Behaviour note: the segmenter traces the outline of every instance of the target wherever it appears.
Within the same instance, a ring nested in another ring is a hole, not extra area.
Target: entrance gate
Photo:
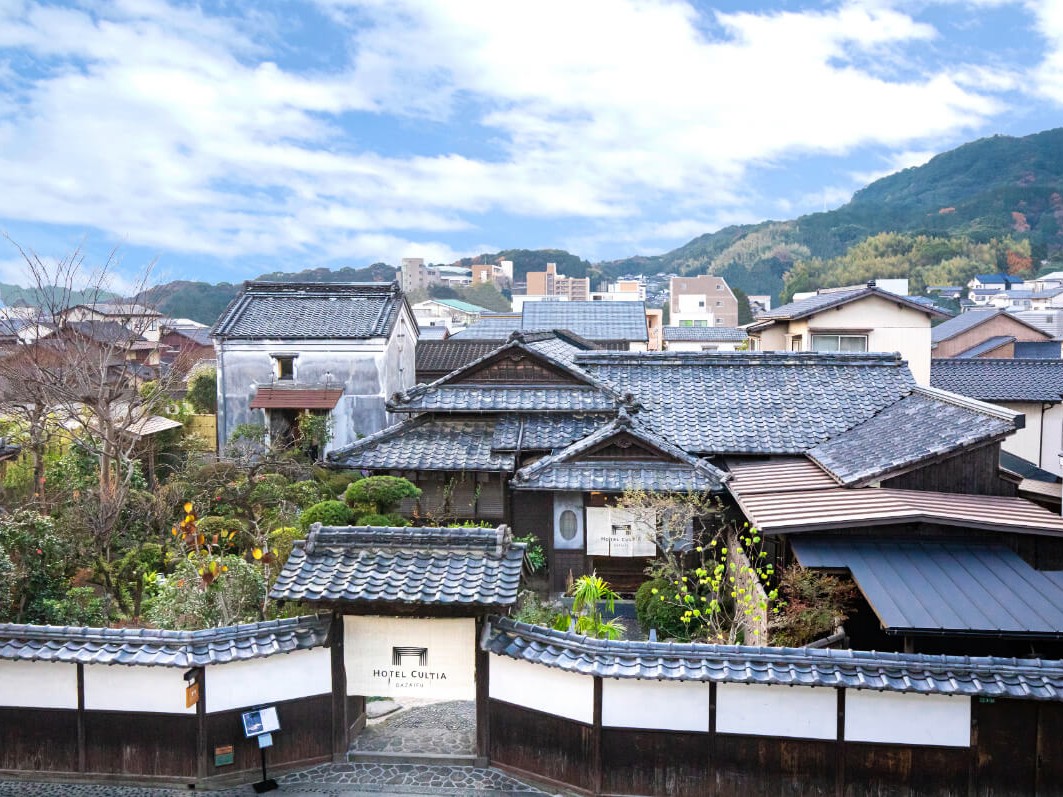
[[[416,747],[418,731],[422,742],[448,729],[446,712],[474,714],[475,739],[469,754],[486,764],[488,745],[486,654],[478,646],[487,615],[505,613],[516,603],[523,569],[525,545],[513,542],[508,528],[454,528],[324,527],[314,523],[306,540],[297,542],[270,595],[276,599],[305,601],[329,609],[333,615],[331,638],[333,761],[345,761],[351,740],[367,726],[367,696],[446,701],[449,707],[415,711],[392,727],[409,731],[408,739],[394,741],[394,746]],[[388,746],[374,728],[354,747]],[[403,749],[390,751],[405,755],[429,753]],[[418,713],[430,722],[416,726]]]

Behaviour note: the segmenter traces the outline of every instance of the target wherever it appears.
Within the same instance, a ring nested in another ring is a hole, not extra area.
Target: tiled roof
[[[494,430],[492,448],[497,451],[523,451],[550,450],[564,447],[584,437],[607,423],[611,418],[603,414],[574,415],[562,414],[529,414],[525,415],[503,414],[499,418]]]
[[[374,603],[492,607],[510,607],[517,599],[526,545],[510,541],[507,528],[446,528],[322,527],[315,523],[306,540],[297,541],[270,594],[275,599],[335,603]]]
[[[436,387],[414,388],[402,395],[401,399],[389,402],[389,410],[396,412],[553,412],[579,413],[608,411],[616,407],[616,400],[603,391],[593,388],[577,386],[533,387],[504,386],[500,387],[459,385],[451,386]]]
[[[978,309],[961,313],[931,328],[931,342],[935,344],[949,339],[976,327],[981,324],[1003,313],[1001,309]]]
[[[687,342],[744,342],[748,337],[747,333],[742,329],[731,327],[689,326],[663,326],[664,341]]]
[[[210,336],[210,328],[205,326],[168,326],[163,329],[164,333],[172,333],[185,338],[200,346],[211,346],[212,342]]]
[[[418,385],[402,393],[395,393],[387,404],[393,412],[502,412],[506,411],[565,412],[579,413],[608,411],[615,408],[620,398],[611,388],[572,364],[555,358],[545,351],[535,350],[536,343],[528,344],[521,333],[515,333],[509,342],[489,352],[482,357],[428,385]],[[525,382],[507,383],[467,383],[463,381],[475,373],[485,360],[499,356],[508,351],[517,355],[522,352],[571,377],[573,383],[556,383],[534,384]]]
[[[517,314],[504,314],[493,316],[481,316],[479,320],[460,331],[453,334],[450,339],[463,341],[480,340],[486,340],[500,342],[507,340],[512,332],[519,331],[522,327],[521,315]]]
[[[960,449],[986,443],[1003,437],[1016,429],[1016,414],[999,408],[936,390],[916,388],[912,394],[885,408],[868,420],[809,450],[809,457],[847,486],[865,483]]]
[[[1061,359],[1061,344],[1059,340],[1047,340],[1045,341],[1016,341],[1014,348],[1014,358],[1019,359]]]
[[[941,317],[946,317],[950,314],[938,308],[926,305],[911,298],[897,295],[876,287],[859,287],[849,289],[829,290],[801,300],[782,305],[760,314],[756,323],[767,321],[800,319],[833,307],[840,306],[865,297],[876,296],[894,303],[900,303],[917,310]]]
[[[1009,285],[1014,284],[1021,284],[1024,280],[1018,277],[1002,273],[997,273],[993,274],[976,274],[973,279],[985,284]]]
[[[557,330],[547,333],[526,333],[525,337],[528,347],[567,365],[573,367],[573,358],[582,351],[593,350],[598,347],[592,342],[561,330]]]
[[[452,420],[425,416],[408,420],[327,454],[327,461],[336,467],[355,469],[439,470],[448,471],[512,471],[515,466],[514,454],[496,452],[491,449],[496,419],[474,420]]]
[[[87,308],[97,313],[105,315],[125,317],[138,316],[161,316],[161,313],[152,308],[133,303],[123,302],[112,302],[110,303],[83,304],[76,306]]]
[[[1063,662],[1034,659],[947,656],[844,650],[687,644],[593,639],[572,633],[519,623],[507,618],[492,618],[482,638],[481,647],[487,652],[583,675],[607,678],[838,687],[881,691],[1063,701]]]
[[[151,666],[189,667],[240,661],[324,646],[331,621],[326,614],[279,620],[196,631],[174,631],[151,629],[119,629],[0,624],[0,660],[67,662],[86,664],[117,664]]]
[[[633,422],[626,410],[621,409],[619,417],[581,440],[518,471],[510,484],[516,489],[541,490],[602,490],[620,492],[633,487],[674,492],[695,491],[719,491],[727,475],[707,462],[693,457],[674,445]],[[620,435],[630,436],[670,457],[675,461],[648,462],[643,460],[580,461],[580,455]]]
[[[931,370],[931,384],[935,387],[984,401],[1037,402],[1059,403],[1063,394],[1063,360],[993,359],[933,359]]]
[[[575,365],[614,387],[620,393],[632,392],[643,408],[638,413],[639,423],[693,454],[775,454],[800,453],[864,421],[911,392],[915,382],[896,354],[754,353],[618,353],[596,352],[577,355]]]
[[[405,300],[396,283],[288,283],[248,282],[241,293],[229,305],[211,330],[211,336],[219,338],[268,339],[373,338],[389,336]]]
[[[122,345],[129,345],[147,342],[144,337],[118,322],[114,321],[88,320],[88,321],[66,322],[65,327],[86,338],[107,345],[113,344]]]
[[[991,337],[955,355],[956,359],[968,359],[980,357],[1017,340],[1014,336],[1005,335]]]
[[[463,367],[481,358],[498,347],[498,344],[492,341],[460,341],[452,338],[445,340],[419,340],[416,347],[416,370],[418,374],[426,372],[441,374],[445,374]]]
[[[606,341],[619,340],[645,343],[648,339],[647,321],[644,302],[570,302],[526,302],[523,307],[522,328],[526,330],[566,329],[592,341]]]

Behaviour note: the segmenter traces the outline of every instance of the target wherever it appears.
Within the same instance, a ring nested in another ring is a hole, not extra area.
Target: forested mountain
[[[848,255],[849,249],[880,233],[902,233],[900,237],[879,240],[895,260],[896,271],[903,271],[902,249],[919,249],[925,266],[954,261],[927,280],[920,276],[912,281],[936,283],[939,277],[967,273],[959,259],[1021,271],[1024,264],[1035,269],[1042,260],[1063,258],[1063,128],[1059,128],[1020,138],[999,136],[978,140],[937,156],[923,166],[910,168],[879,180],[857,192],[849,203],[835,210],[803,216],[795,220],[735,226],[698,237],[682,247],[660,256],[632,258],[600,265],[604,274],[643,273],[718,274],[748,293],[791,294],[783,277],[789,272],[801,280],[798,290],[835,284],[834,277],[847,281],[845,258],[867,261],[868,250]],[[967,247],[987,246],[972,260]],[[954,242],[930,245],[929,239],[963,239]],[[944,259],[932,261],[936,250]]]

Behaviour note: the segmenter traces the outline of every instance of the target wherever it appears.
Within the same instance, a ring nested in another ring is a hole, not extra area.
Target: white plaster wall
[[[496,655],[490,655],[489,697],[587,724],[593,723],[593,678],[566,672],[553,668]]]
[[[837,731],[837,691],[833,688],[822,688],[735,684],[725,683],[717,686],[716,730],[721,733],[817,739],[835,739]]]
[[[1050,446],[1045,439],[1050,434],[1042,416],[1042,405],[1038,403],[1001,403],[1001,405],[1011,410],[1025,414],[1025,427],[1017,430],[1002,441],[1001,449],[1023,458],[1057,474],[1060,472],[1057,455],[1060,450],[1058,434]]]
[[[84,666],[85,706],[87,710],[125,711],[147,713],[184,714],[195,713],[195,707],[185,708],[185,693],[186,683],[183,677],[184,668],[174,667],[146,667],[96,664]]]
[[[67,709],[77,709],[77,664],[46,662],[0,661],[0,706]]]
[[[927,695],[859,690],[846,691],[844,733],[847,741],[967,747],[971,744],[971,698],[962,696]]]
[[[698,732],[709,732],[710,687],[708,683],[653,681],[626,679],[604,679],[603,684],[602,722],[604,726]]]
[[[331,692],[331,658],[329,649],[323,647],[262,658],[206,667],[206,711],[210,713],[323,694]]]

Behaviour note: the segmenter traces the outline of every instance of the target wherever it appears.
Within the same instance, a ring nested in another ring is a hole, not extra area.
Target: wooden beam
[[[331,658],[332,702],[332,759],[334,763],[345,763],[349,744],[346,690],[346,679],[344,663],[344,636],[343,615],[338,611],[333,610],[329,637],[329,643]]]
[[[79,662],[76,666],[77,688],[77,705],[76,720],[78,771],[82,773],[87,772],[87,747],[85,713],[85,688],[84,665]]]
[[[846,691],[843,687],[836,689],[837,697],[837,723],[835,747],[836,758],[835,791],[837,797],[844,797],[846,781],[845,762],[846,755],[845,734],[845,707]]]
[[[489,687],[489,670],[490,666],[489,655],[486,651],[480,648],[479,641],[482,635],[485,623],[484,618],[477,618],[476,625],[475,675],[476,705],[475,713],[476,721],[476,753],[479,766],[488,766],[490,762]]]
[[[596,676],[593,680],[593,723],[591,744],[592,760],[592,793],[599,796],[602,792],[603,770],[602,732],[603,682],[601,677]]]
[[[213,763],[212,759],[208,758],[208,744],[206,724],[206,667],[199,667],[195,676],[198,684],[198,700],[196,704],[197,729],[196,733],[197,769],[197,780],[202,781],[209,776],[209,765]]]

